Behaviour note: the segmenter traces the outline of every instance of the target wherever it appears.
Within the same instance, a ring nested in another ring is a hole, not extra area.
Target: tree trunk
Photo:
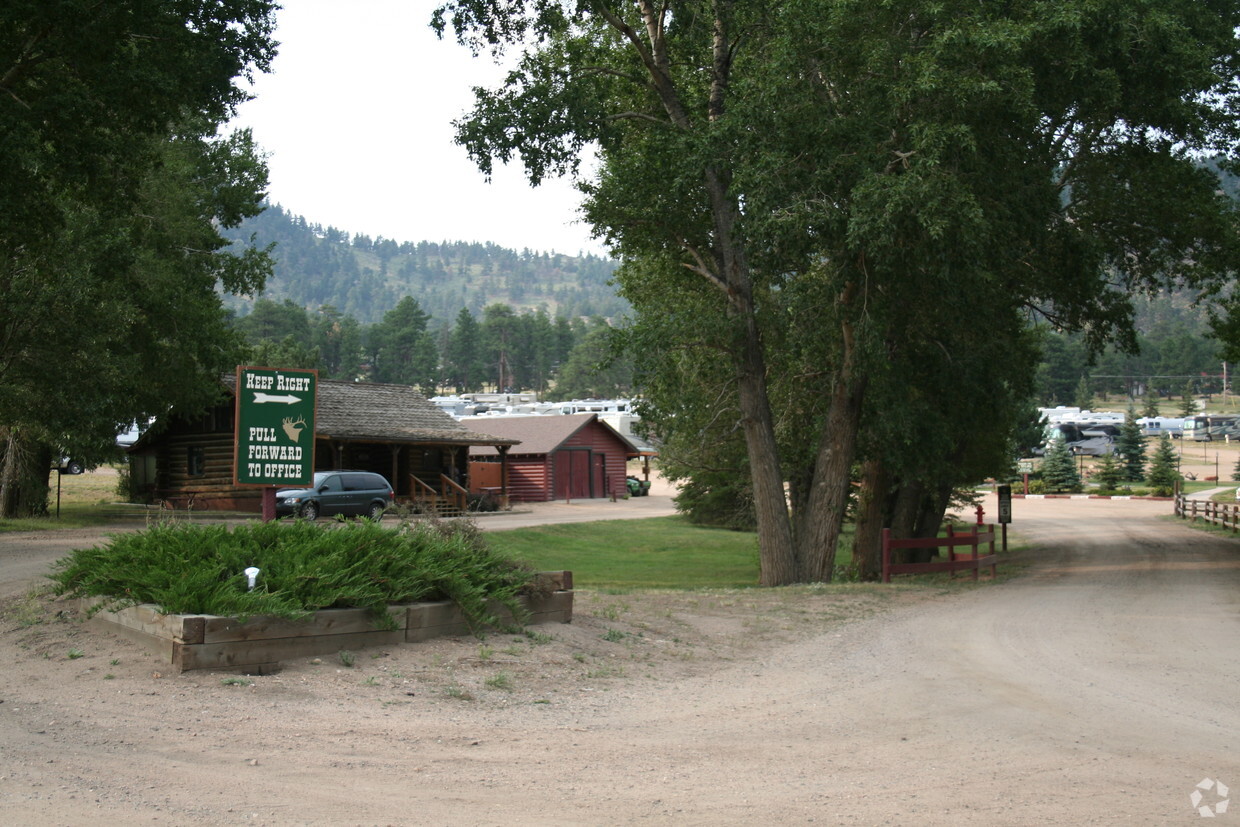
[[[951,498],[952,486],[948,484],[941,484],[923,497],[916,524],[917,536],[926,537],[937,536]]]
[[[855,456],[861,409],[866,382],[864,378],[851,377],[852,371],[846,368],[836,380],[816,456],[807,509],[796,515],[797,582],[828,582],[832,579],[836,552],[850,492],[852,462]]]
[[[918,530],[918,525],[926,490],[925,484],[919,480],[911,480],[900,485],[896,493],[891,522],[892,537],[906,539],[924,536]],[[903,563],[920,563],[929,562],[934,552],[930,549],[897,549],[896,562]]]
[[[18,478],[20,442],[17,437],[16,431],[12,429],[6,429],[4,433],[3,453],[0,459],[0,518],[10,519],[17,516],[16,512],[18,488]]]
[[[16,429],[7,429],[4,434],[0,457],[0,518],[8,519],[45,515],[48,510],[48,480],[50,475],[51,451],[45,447],[29,444]]]
[[[861,472],[861,485],[856,514],[853,548],[853,567],[859,579],[865,581],[877,580],[881,576],[882,568],[881,550],[882,546],[882,530],[887,522],[891,501],[889,494],[891,476],[885,463],[878,459],[870,459],[863,464]]]

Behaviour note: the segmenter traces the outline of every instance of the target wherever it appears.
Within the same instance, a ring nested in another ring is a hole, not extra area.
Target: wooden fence
[[[974,526],[969,534],[956,534],[949,525],[947,537],[900,539],[892,539],[889,529],[882,529],[882,549],[883,583],[890,583],[892,575],[941,572],[972,571],[972,579],[977,580],[981,566],[990,566],[992,578],[996,575],[997,557],[995,550],[996,529],[992,526]],[[947,548],[948,559],[926,563],[892,563],[892,550],[911,548]],[[988,553],[982,554],[981,547],[984,543],[989,545]]]
[[[1201,520],[1230,529],[1234,534],[1240,529],[1240,503],[1218,502],[1210,500],[1201,500],[1189,499],[1182,495],[1177,495],[1175,502],[1175,515],[1184,519]]]

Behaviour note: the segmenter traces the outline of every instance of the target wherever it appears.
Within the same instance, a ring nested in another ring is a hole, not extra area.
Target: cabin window
[[[201,476],[205,474],[205,454],[202,446],[190,446],[187,450],[187,472],[189,476]]]

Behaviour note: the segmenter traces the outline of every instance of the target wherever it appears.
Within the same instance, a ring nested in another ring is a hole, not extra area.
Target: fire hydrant
[[[977,523],[979,526],[984,525],[984,511],[983,506],[979,504],[976,509],[976,513]]]

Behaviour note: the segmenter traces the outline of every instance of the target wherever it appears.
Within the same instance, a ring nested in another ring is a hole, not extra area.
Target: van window
[[[348,491],[367,490],[372,490],[384,487],[378,480],[377,476],[370,474],[347,474],[342,476],[344,477],[344,489]]]

